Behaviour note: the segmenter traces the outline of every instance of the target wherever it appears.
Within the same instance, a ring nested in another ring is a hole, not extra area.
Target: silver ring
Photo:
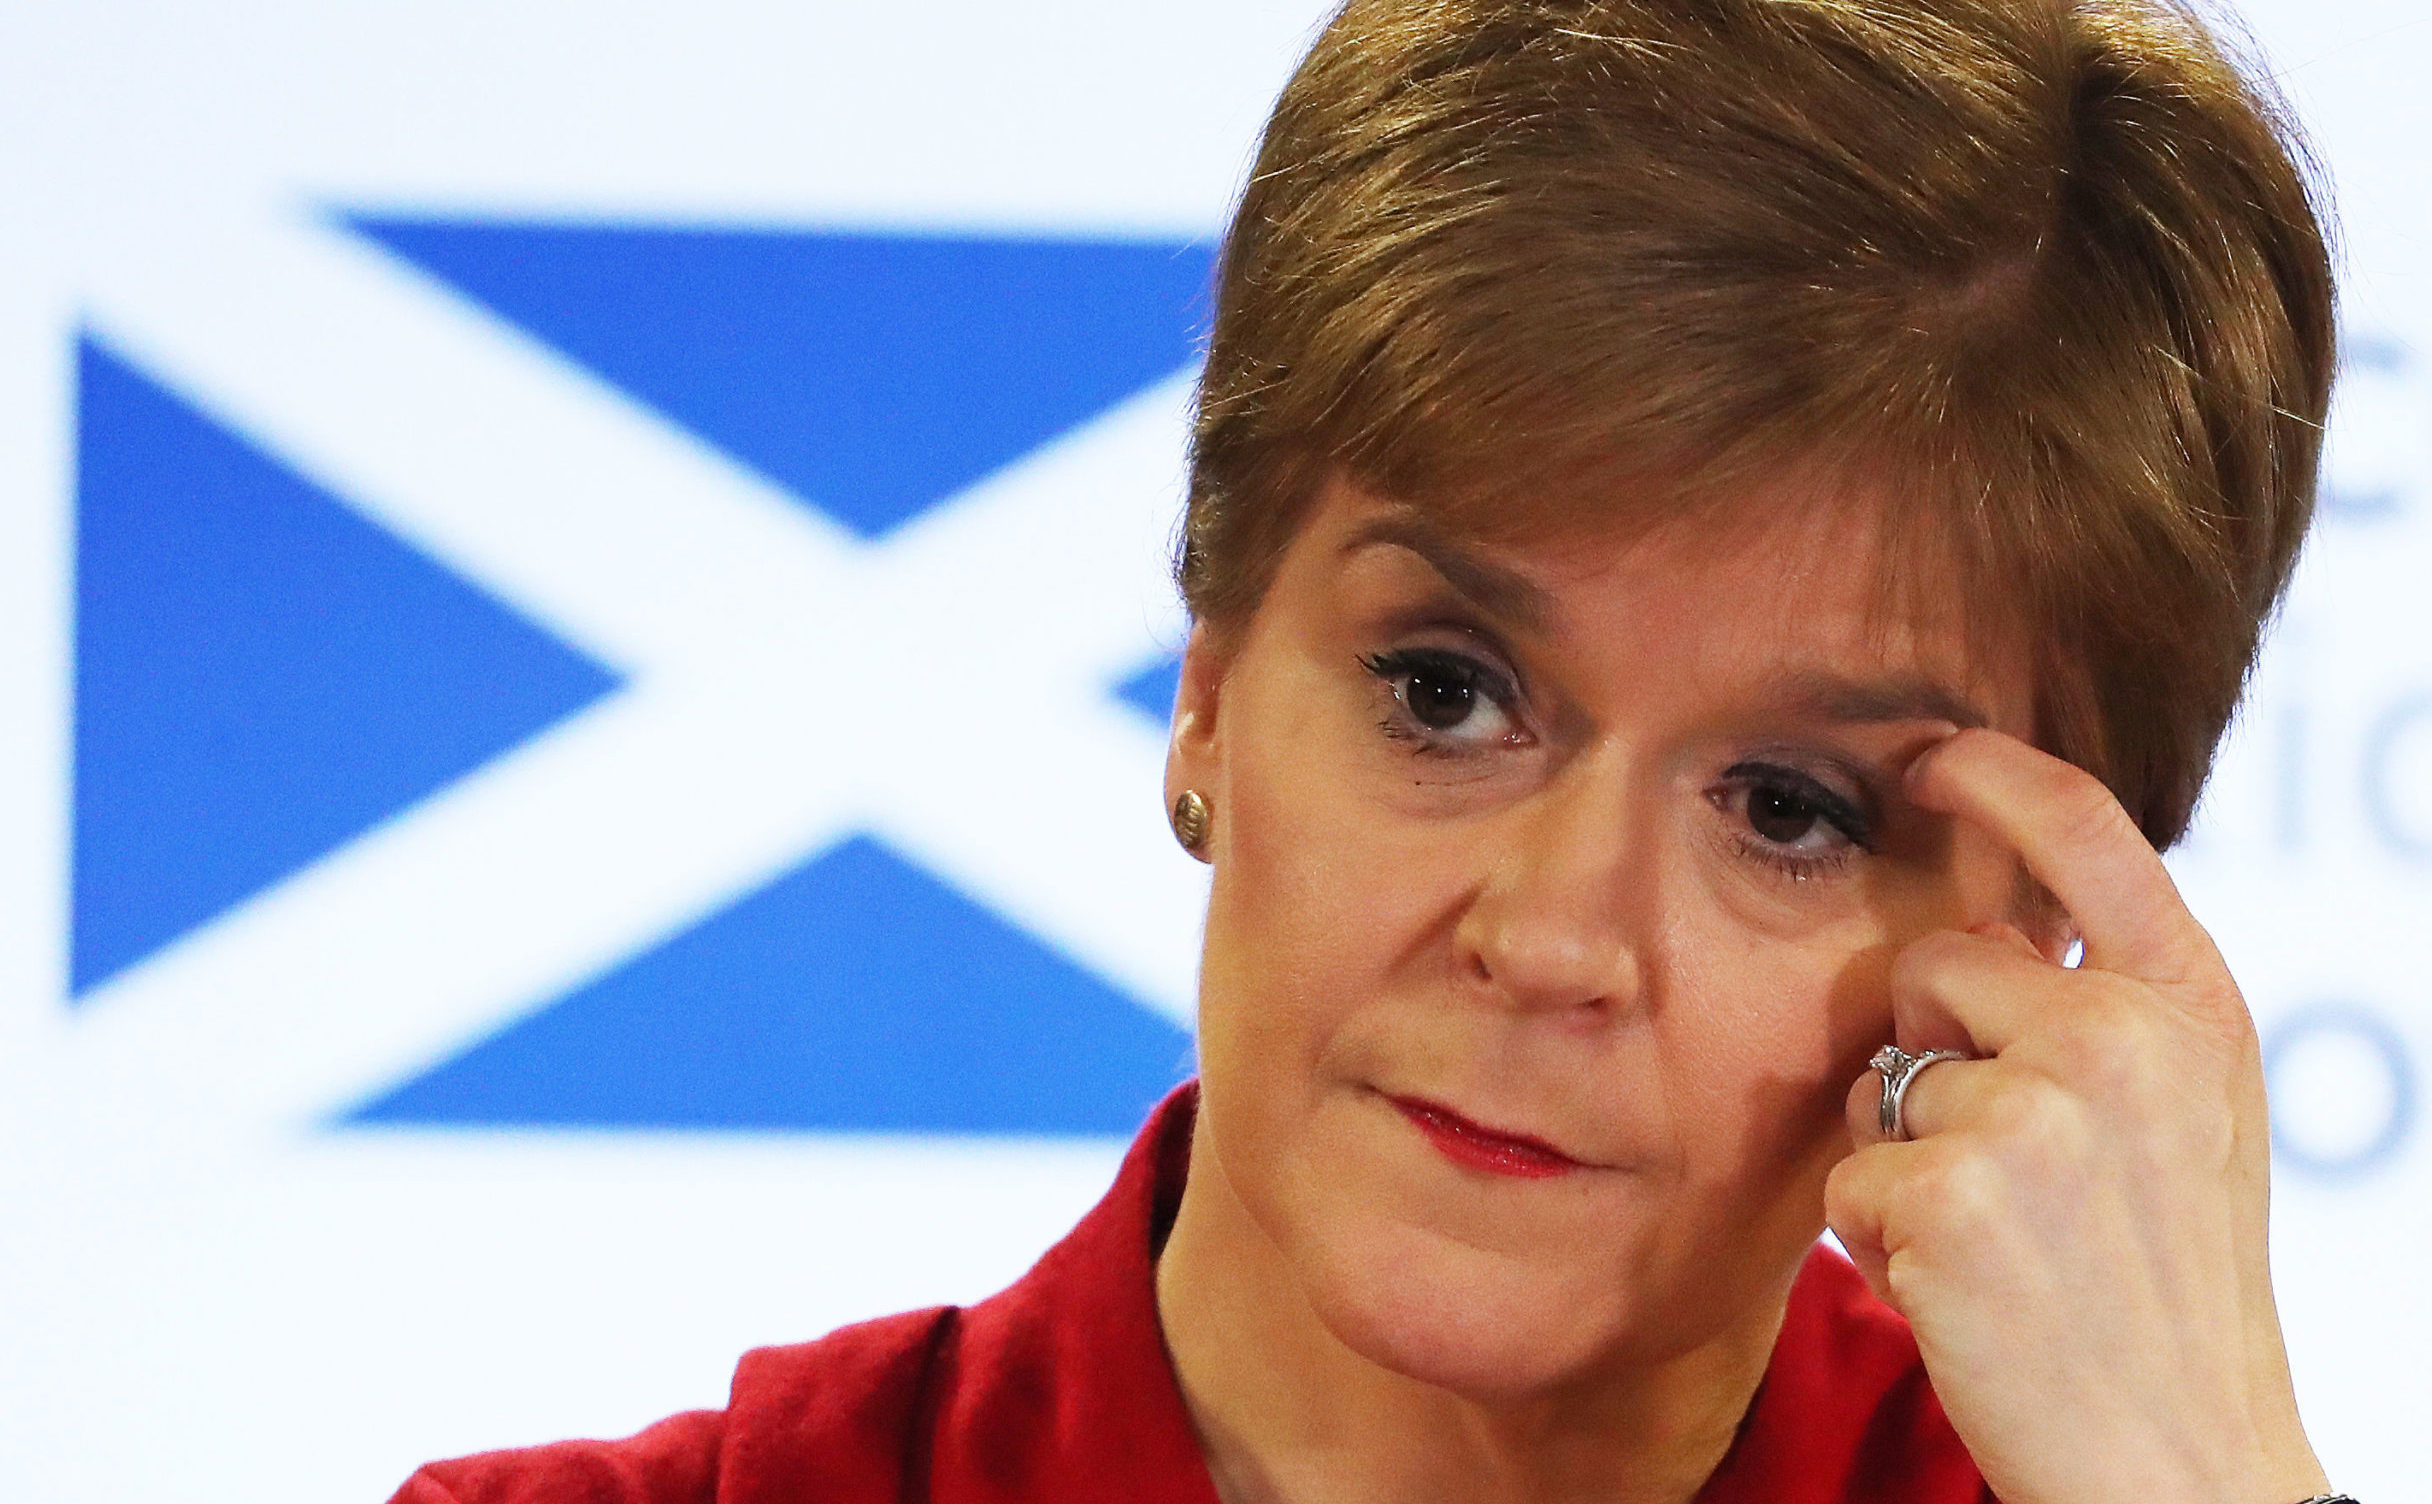
[[[1890,1141],[1905,1142],[1912,1138],[1903,1117],[1904,1097],[1915,1077],[1928,1066],[1945,1061],[1965,1061],[1974,1058],[1958,1051],[1936,1050],[1914,1055],[1893,1045],[1885,1045],[1871,1058],[1869,1064],[1881,1077],[1878,1120],[1880,1132]]]

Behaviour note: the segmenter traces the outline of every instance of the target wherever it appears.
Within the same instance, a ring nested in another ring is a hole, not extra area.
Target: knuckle
[[[1875,1145],[1842,1159],[1827,1175],[1824,1188],[1824,1207],[1827,1224],[1844,1238],[1875,1242],[1892,1237],[1903,1180],[1903,1167],[1890,1146]]]
[[[1872,1210],[1872,1197],[1867,1193],[1864,1169],[1858,1168],[1858,1155],[1841,1160],[1827,1175],[1824,1190],[1825,1215],[1828,1224],[1838,1229],[1859,1224]]]
[[[1871,1071],[1861,1075],[1854,1081],[1845,1098],[1845,1118],[1855,1141],[1864,1144],[1876,1133],[1881,1089],[1879,1079]]]
[[[2005,1100],[2000,1126],[2009,1142],[2032,1153],[2037,1175],[2056,1174],[2096,1153],[2094,1124],[2108,1124],[2103,1139],[2119,1156],[2155,1164],[2198,1165],[2226,1162],[2246,1136],[2237,1085],[2260,1072],[2250,1023],[2216,1029],[2128,983],[2093,980],[2064,1019],[2039,1041],[2033,1067],[2042,1080]]]
[[[2111,848],[2131,839],[2143,846],[2143,836],[2110,789],[2091,774],[2071,765],[2052,769],[2053,827],[2073,849]]]
[[[2047,1040],[2053,1074],[2085,1094],[2105,1101],[2136,1097],[2161,1072],[2172,1050],[2167,1023],[2149,998],[2125,995],[2128,988],[2107,978],[2089,978],[2066,1017],[2055,1026]]]
[[[1913,1252],[1903,1249],[1890,1255],[1886,1261],[1884,1276],[1890,1299],[1902,1310],[1916,1309],[1920,1296],[1932,1283],[1931,1269],[1923,1267]]]
[[[1998,1096],[1988,1115],[1988,1133],[2001,1159],[2014,1177],[2039,1187],[2052,1188],[2082,1179],[2096,1140],[2083,1102],[2060,1084],[2044,1077],[2025,1073]]]
[[[1895,997],[1922,997],[1934,995],[1947,982],[1967,951],[1970,937],[1957,931],[1939,930],[1922,935],[1901,948],[1891,965],[1890,982]]]
[[[1972,1145],[1941,1139],[1932,1141],[1903,1186],[1897,1210],[1909,1241],[1924,1237],[1970,1240],[1982,1237],[1998,1223],[2005,1202],[2004,1177],[1995,1163]]]
[[[1987,1126],[2005,1142],[2034,1146],[2061,1144],[2075,1138],[2078,1112],[2075,1101],[2058,1084],[2038,1075],[2022,1073],[2003,1084],[2003,1089],[1991,1094],[1986,1110]]]

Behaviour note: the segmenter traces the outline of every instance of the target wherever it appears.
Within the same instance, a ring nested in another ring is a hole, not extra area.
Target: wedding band
[[[1914,1078],[1928,1066],[1944,1061],[1963,1061],[1973,1058],[1960,1051],[1936,1050],[1914,1055],[1893,1045],[1885,1045],[1868,1062],[1881,1078],[1878,1120],[1880,1130],[1888,1141],[1907,1142],[1912,1138],[1903,1117],[1903,1107],[1905,1096]]]

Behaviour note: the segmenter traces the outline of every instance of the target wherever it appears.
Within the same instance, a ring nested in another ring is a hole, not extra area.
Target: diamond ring
[[[1871,1058],[1869,1064],[1881,1077],[1878,1119],[1879,1129],[1888,1141],[1906,1142],[1912,1137],[1902,1115],[1904,1098],[1914,1078],[1929,1065],[1945,1061],[1963,1061],[1975,1058],[1958,1051],[1936,1050],[1914,1055],[1893,1045],[1885,1045]]]

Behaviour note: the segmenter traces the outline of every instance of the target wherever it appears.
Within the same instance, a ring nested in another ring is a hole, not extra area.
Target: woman
[[[1165,791],[1182,845],[1215,868],[1201,981],[1200,1082],[1159,1108],[1105,1203],[1013,1290],[969,1310],[919,1312],[745,1358],[729,1410],[677,1417],[636,1437],[435,1465],[402,1500],[1878,1500],[2294,1504],[2328,1488],[2298,1421],[2265,1266],[2267,1134],[2254,1033],[2237,991],[2155,855],[2181,833],[2306,524],[2332,359],[2329,271],[2303,179],[2269,110],[2193,19],[2144,0],[1350,0],[1281,97],[1227,246],[1200,405],[1180,579],[1193,613]],[[1813,1248],[1827,1220],[1855,1263]]]

